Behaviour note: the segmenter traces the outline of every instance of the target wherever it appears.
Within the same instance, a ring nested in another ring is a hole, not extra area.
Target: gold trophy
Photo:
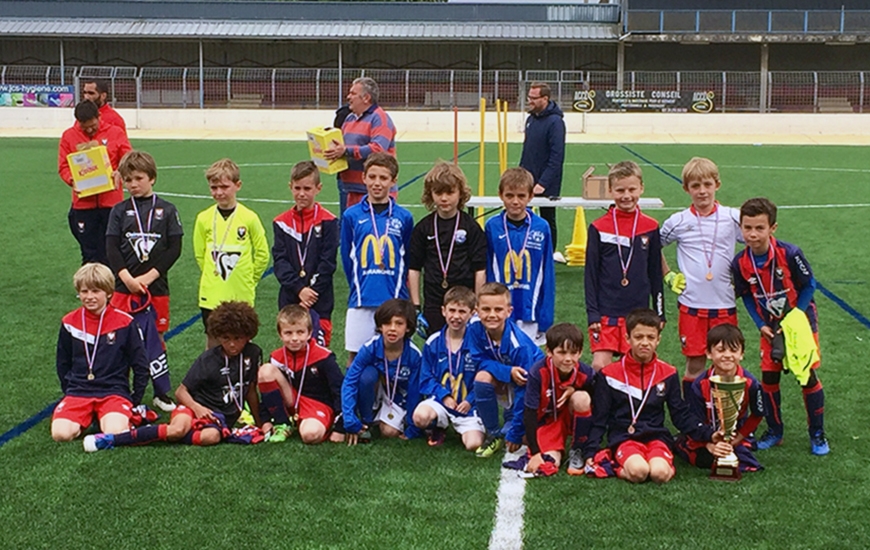
[[[715,413],[718,417],[720,429],[724,432],[726,442],[730,443],[735,432],[739,415],[745,392],[745,378],[738,376],[726,376],[712,375],[710,381],[712,398],[715,405]],[[719,480],[736,481],[741,478],[738,456],[732,451],[727,457],[713,459],[710,478]]]

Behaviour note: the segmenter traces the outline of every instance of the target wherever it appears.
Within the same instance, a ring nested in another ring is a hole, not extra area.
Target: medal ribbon
[[[218,209],[216,206],[213,214],[212,253],[213,260],[215,263],[215,269],[218,270],[217,262],[217,258],[223,251],[230,228],[236,212],[235,208],[232,213],[226,220],[226,227],[219,246],[217,244],[217,240],[216,236],[217,232],[217,225]]]
[[[773,244],[771,241],[767,254],[770,261],[770,287],[769,292],[765,290],[762,279],[756,265],[754,255],[751,250],[747,249],[747,253],[750,257],[749,259],[758,282],[758,287],[762,294],[765,300],[765,309],[772,315],[777,316],[770,308],[770,299],[774,293],[774,286],[776,257],[773,251]]]
[[[628,375],[625,364],[626,359],[624,355],[621,361],[624,375],[624,379],[627,389],[626,391],[630,407],[632,417],[630,426],[634,426],[645,405],[650,394],[654,379],[657,372],[657,367],[655,362],[653,365],[653,372],[649,379],[648,387],[642,397],[642,400],[636,412],[634,407],[633,398],[630,393],[630,388]],[[641,372],[641,377],[640,384],[642,387],[642,369]]]
[[[239,412],[243,411],[243,405],[244,397],[241,395],[244,387],[243,380],[243,372],[244,368],[243,361],[243,352],[239,352],[239,385],[240,393],[237,400],[236,395],[235,388],[231,380],[229,373],[229,359],[224,352],[226,374],[226,378],[230,395]]]
[[[147,224],[147,228],[143,228],[141,219],[136,202],[135,197],[131,197],[131,201],[133,208],[137,224],[140,234],[151,233],[152,222],[152,218],[154,210],[156,203],[156,194],[152,194],[151,208],[149,212]]]
[[[296,397],[294,404],[294,414],[299,414],[299,410],[298,408],[302,393],[307,369],[310,350],[310,341],[306,346],[305,356],[301,375]],[[287,356],[287,348],[285,344],[283,348],[284,362],[285,366],[289,369],[290,368]],[[295,365],[295,354],[291,351],[294,357],[294,367]]]
[[[707,250],[707,245],[703,235],[701,217],[695,208],[693,206],[692,209],[697,221],[699,234],[701,239],[702,248],[708,269],[708,274],[712,274],[712,265],[715,255],[718,231],[719,210],[718,204],[713,207],[715,207],[714,229],[709,256]]]
[[[622,247],[619,240],[620,235],[616,215],[616,209],[614,206],[611,210],[614,229],[617,238],[616,241],[619,259],[623,275],[623,280],[627,279],[627,274],[633,255],[633,242],[636,236],[636,231],[639,218],[640,210],[639,208],[635,208],[635,214],[629,245],[629,254],[627,260],[623,261]]]
[[[299,242],[296,243],[297,253],[298,261],[299,259],[300,270],[305,271],[305,261],[308,255],[311,236],[313,231],[319,210],[319,204],[315,202],[311,226],[307,231],[304,242],[304,246]],[[299,211],[302,228],[304,231],[304,212]],[[296,222],[295,217],[293,219],[294,229],[297,233],[302,234],[296,228]],[[302,250],[304,248],[304,254]]]
[[[385,381],[387,388],[387,397],[391,410],[394,403],[395,394],[397,393],[399,374],[401,367],[402,354],[397,360],[397,361],[394,379],[394,383],[391,390],[390,388],[389,369],[389,362],[386,355],[386,347],[384,347],[384,357]]]
[[[515,281],[521,278],[522,262],[521,258],[526,249],[531,227],[531,217],[528,211],[526,211],[525,222],[523,222],[528,224],[526,230],[522,246],[518,254],[515,254],[512,247],[511,238],[508,231],[507,216],[505,211],[502,216],[505,238],[509,252],[509,256],[511,259],[511,267]],[[458,219],[457,226],[458,228]]]
[[[455,226],[450,241],[450,246],[447,258],[446,263],[442,260],[442,254],[439,239],[439,234],[437,224],[438,216],[437,212],[433,217],[434,233],[434,238],[442,275],[443,282],[447,280],[447,274],[451,261],[454,249],[455,241],[455,237],[459,227],[460,215],[457,211]]]
[[[457,368],[457,372],[454,373],[454,370],[452,358],[452,353],[450,347],[450,343],[445,331],[444,337],[447,354],[448,370],[450,376],[452,392],[454,399],[458,399],[459,391],[459,387],[454,387],[455,381],[460,369],[462,362],[462,351],[461,344],[456,353],[457,357],[456,364]]]
[[[553,415],[555,421],[558,418],[557,407],[557,402],[558,400],[556,396],[558,388],[556,382],[558,374],[551,357],[547,357],[547,364],[550,370],[551,382],[550,380],[551,390],[551,394],[553,406]],[[571,375],[565,383],[568,385],[573,385],[577,376],[576,364]]]
[[[385,246],[381,241],[381,236],[379,233],[375,215],[374,206],[369,197],[368,202],[369,202],[370,218],[372,226],[372,230],[377,240],[378,244],[379,253],[381,260],[381,264],[385,264],[384,257]],[[393,199],[389,200],[388,214],[385,226],[385,235],[388,235],[388,230],[391,217],[392,219]]]
[[[82,309],[81,322],[82,320],[82,330],[84,333],[83,343],[88,369],[89,379],[92,379],[93,373],[93,367],[95,360],[97,351],[98,343],[101,333],[104,317],[109,306],[105,306],[100,316],[97,331],[94,338],[94,346],[92,354],[88,349],[87,338],[88,333],[86,327],[86,316],[84,306]]]

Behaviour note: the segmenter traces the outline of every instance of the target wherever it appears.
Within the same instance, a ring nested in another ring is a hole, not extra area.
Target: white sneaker
[[[553,254],[553,258],[554,262],[562,264],[567,264],[567,261],[563,254],[559,251],[555,251]]]
[[[155,396],[154,395],[153,404],[155,407],[165,412],[170,412],[175,411],[176,405],[171,398],[166,395],[159,395]]]

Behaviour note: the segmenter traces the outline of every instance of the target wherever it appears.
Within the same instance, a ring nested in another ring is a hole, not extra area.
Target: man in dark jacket
[[[529,114],[525,127],[525,136],[520,166],[528,170],[533,175],[535,183],[534,192],[536,196],[555,197],[560,196],[563,168],[566,130],[562,111],[556,103],[550,100],[551,90],[547,83],[533,82],[527,96],[527,110]],[[556,207],[540,207],[540,213],[550,226],[554,251],[554,261],[565,263],[565,257],[556,250],[557,242]]]

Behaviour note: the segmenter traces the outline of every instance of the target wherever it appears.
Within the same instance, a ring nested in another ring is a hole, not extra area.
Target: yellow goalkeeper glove
[[[682,273],[670,271],[664,276],[664,282],[675,294],[679,295],[686,289],[686,278]]]

